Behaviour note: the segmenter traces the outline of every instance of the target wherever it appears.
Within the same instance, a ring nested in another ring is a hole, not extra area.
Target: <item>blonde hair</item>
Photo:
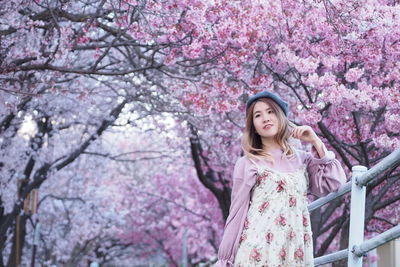
[[[261,137],[256,131],[253,121],[253,114],[255,105],[258,101],[262,101],[270,106],[277,116],[279,124],[277,133],[274,138],[283,150],[283,156],[287,156],[290,160],[295,157],[294,148],[289,140],[291,131],[296,125],[288,119],[285,115],[283,111],[276,102],[271,99],[267,98],[261,98],[251,104],[247,112],[246,123],[244,131],[242,138],[242,148],[246,156],[259,160],[266,158],[267,160],[271,161],[274,166],[275,162],[271,154],[265,151],[266,147],[262,143]]]

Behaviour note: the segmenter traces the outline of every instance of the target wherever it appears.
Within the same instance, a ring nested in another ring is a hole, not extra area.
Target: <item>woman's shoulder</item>
[[[260,160],[255,157],[252,157],[248,155],[243,155],[237,159],[235,166],[235,168],[242,168],[248,170],[256,170],[258,165],[260,164]]]
[[[248,158],[250,157],[246,155],[244,155],[240,156],[236,161],[236,164],[235,165],[243,166],[246,165],[250,164],[252,159]]]
[[[254,156],[244,155],[240,157],[236,160],[236,165],[256,165],[265,163],[268,159],[268,158],[260,156]],[[294,158],[306,159],[309,156],[310,152],[297,148],[292,148],[293,153],[295,157]],[[287,159],[292,158],[291,156],[292,154],[286,156]],[[279,155],[277,154],[273,154],[273,156],[277,157]]]

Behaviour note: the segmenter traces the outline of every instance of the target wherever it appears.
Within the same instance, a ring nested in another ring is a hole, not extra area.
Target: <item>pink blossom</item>
[[[272,232],[268,232],[265,236],[265,237],[267,241],[267,243],[269,243],[270,244],[273,240],[273,233]]]
[[[315,58],[310,56],[311,57],[305,58],[297,58],[297,61],[294,62],[294,65],[299,72],[304,73],[309,73],[314,72],[317,68],[319,64],[319,59]]]
[[[314,87],[318,87],[319,85],[319,77],[317,73],[311,73],[311,74],[307,76],[309,77],[303,76],[307,78],[303,78],[304,82],[308,85]]]
[[[278,184],[276,189],[278,193],[279,192],[280,192],[284,190],[284,188],[285,182],[282,180],[281,180],[277,182]]]
[[[279,254],[282,259],[285,259],[286,255],[286,249],[284,248],[282,248],[280,252],[280,254]]]
[[[264,211],[269,205],[269,202],[267,201],[265,202],[263,202],[259,207],[259,211],[260,213]]]
[[[386,127],[389,131],[396,132],[400,132],[400,115],[398,114],[386,113],[385,116],[385,123]]]
[[[239,243],[240,243],[247,239],[247,235],[244,233],[240,236]]]
[[[332,56],[325,56],[321,58],[322,63],[329,69],[333,69],[337,67],[340,61],[340,58]]]
[[[307,216],[303,215],[303,226],[305,226],[305,227],[309,225],[309,222]]]
[[[377,147],[388,148],[392,150],[394,150],[400,148],[400,138],[395,138],[393,137],[391,138],[385,133],[380,135],[373,141]]]
[[[305,243],[309,243],[311,239],[310,235],[307,233],[305,233],[304,236],[304,241]]]
[[[364,74],[364,70],[363,69],[355,68],[351,68],[346,72],[345,77],[348,82],[354,82],[358,81],[363,74]]]
[[[90,41],[89,37],[85,36],[81,36],[77,38],[77,43],[80,44],[84,44],[89,42]]]
[[[289,206],[292,207],[296,206],[296,197],[292,196],[290,196],[289,199]]]
[[[304,252],[302,248],[298,248],[295,252],[294,254],[295,258],[302,260],[303,260],[304,254]]]
[[[266,181],[268,174],[262,174],[264,175],[260,175],[257,177],[257,181],[256,185],[258,186],[265,181]]]
[[[202,43],[196,40],[194,41],[193,41],[191,45],[183,47],[183,53],[186,57],[191,58],[196,58],[200,57],[201,53],[203,52]]]
[[[275,221],[276,224],[281,224],[279,225],[285,226],[286,224],[286,219],[282,214],[278,216]]]
[[[261,260],[261,255],[259,251],[255,248],[251,251],[250,258],[253,259],[258,262]]]
[[[249,227],[249,221],[247,217],[245,219],[244,225],[244,229],[248,229]]]
[[[98,46],[95,50],[94,58],[97,59],[100,57],[101,53],[100,47],[99,49]]]

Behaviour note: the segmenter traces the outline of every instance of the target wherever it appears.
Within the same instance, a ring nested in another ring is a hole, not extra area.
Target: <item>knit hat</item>
[[[289,107],[288,103],[279,97],[279,96],[268,91],[264,91],[251,96],[248,100],[246,106],[246,115],[248,111],[248,110],[252,103],[261,98],[270,98],[280,106],[286,116],[288,116],[288,113]]]

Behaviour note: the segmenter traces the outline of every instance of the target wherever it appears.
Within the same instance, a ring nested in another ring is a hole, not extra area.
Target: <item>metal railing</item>
[[[314,266],[325,264],[348,258],[348,267],[362,267],[362,258],[367,252],[372,250],[383,244],[400,237],[400,224],[364,242],[364,225],[365,211],[366,185],[372,180],[383,172],[400,164],[400,148],[386,157],[379,163],[369,170],[364,166],[352,166],[352,179],[335,192],[329,194],[311,203],[308,207],[309,211],[314,210],[331,201],[351,191],[349,243],[348,248],[346,249],[322,256],[314,259]]]

